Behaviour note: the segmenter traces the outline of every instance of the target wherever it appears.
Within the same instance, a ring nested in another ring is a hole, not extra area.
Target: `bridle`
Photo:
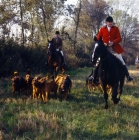
[[[107,54],[106,58],[100,59],[100,62],[105,60],[109,58],[110,53],[108,51],[108,56]],[[95,54],[99,59],[99,56],[96,52]],[[103,48],[101,51],[101,55],[103,52]],[[99,45],[95,46],[97,47]],[[96,49],[96,48],[95,48],[95,49]]]
[[[109,58],[110,53],[108,53],[107,57],[103,59],[99,60],[102,61],[103,61]]]
[[[48,45],[48,50],[49,54],[56,53],[56,52],[55,48],[53,51],[52,46],[54,49],[54,46],[50,41]]]

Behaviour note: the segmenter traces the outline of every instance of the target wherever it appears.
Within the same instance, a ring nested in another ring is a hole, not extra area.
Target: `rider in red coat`
[[[113,24],[110,28],[109,26],[110,30],[111,31],[109,31],[107,26],[102,27],[99,32],[97,36],[97,38],[99,41],[101,36],[103,40],[103,42],[104,42],[106,46],[112,47],[115,52],[119,54],[124,52],[124,50],[120,44],[119,44],[122,40],[120,33],[120,32],[117,26],[113,26]],[[110,46],[108,45],[110,42],[114,43]]]
[[[124,50],[120,44],[119,44],[122,40],[122,38],[120,34],[119,28],[118,27],[113,25],[113,18],[110,16],[109,15],[106,19],[106,26],[105,26],[101,28],[100,28],[99,32],[97,36],[98,41],[99,39],[100,41],[101,37],[104,44],[107,48],[109,52],[110,52],[114,55],[122,62],[124,71],[128,81],[134,80],[133,79],[129,74],[128,70],[124,61],[121,54],[122,52],[123,54]],[[93,75],[88,79],[93,80],[94,83],[97,84],[97,81],[96,81],[98,73],[98,69],[99,65],[98,65],[95,70],[93,74]]]

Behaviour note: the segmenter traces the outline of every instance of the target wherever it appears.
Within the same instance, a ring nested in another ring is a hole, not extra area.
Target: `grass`
[[[9,79],[4,79],[0,81],[0,140],[139,140],[139,91],[138,80],[134,83],[125,83],[124,89],[120,104],[114,105],[109,96],[109,109],[107,110],[103,109],[104,105],[104,101],[102,91],[98,90],[94,92],[89,92],[85,86],[85,81],[86,77],[90,74],[91,70],[90,68],[79,68],[78,70],[72,71],[67,72],[71,77],[73,84],[72,90],[69,96],[67,101],[61,101],[53,99],[53,94],[49,102],[45,104],[39,100],[33,100],[29,97],[23,95],[11,97],[11,83]],[[129,71],[137,77],[138,75],[138,71],[134,70]]]

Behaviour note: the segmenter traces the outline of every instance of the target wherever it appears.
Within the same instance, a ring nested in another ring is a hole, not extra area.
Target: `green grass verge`
[[[11,84],[10,80],[6,79],[0,81],[0,139],[7,140],[71,140],[139,140],[139,91],[138,80],[133,86],[133,83],[125,83],[123,94],[121,98],[121,102],[117,105],[114,105],[109,96],[109,109],[107,110],[103,109],[104,105],[103,93],[99,90],[89,93],[85,85],[85,81],[86,77],[90,74],[92,68],[79,68],[79,69],[72,71],[67,72],[71,77],[73,85],[71,93],[68,97],[67,101],[61,101],[53,99],[53,95],[51,96],[49,101],[45,104],[39,100],[33,100],[29,97],[23,95],[11,97]]]

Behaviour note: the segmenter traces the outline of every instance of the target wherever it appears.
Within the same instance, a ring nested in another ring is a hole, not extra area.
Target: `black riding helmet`
[[[60,34],[60,32],[58,31],[56,31],[55,34]]]
[[[106,19],[106,22],[113,22],[113,18],[110,16],[109,15]]]

